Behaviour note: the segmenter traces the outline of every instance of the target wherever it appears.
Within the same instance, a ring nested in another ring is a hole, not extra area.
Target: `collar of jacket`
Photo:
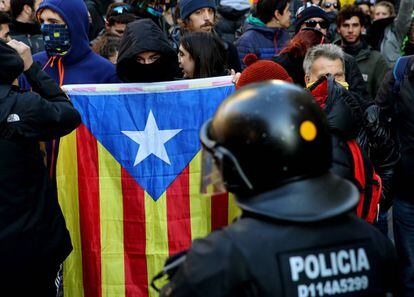
[[[352,45],[344,43],[341,38],[339,38],[333,43],[341,47],[344,51],[346,53],[352,56],[358,61],[364,60],[368,58],[369,58],[371,51],[371,47],[363,40],[360,41],[360,43]]]
[[[266,24],[261,21],[261,20],[257,18],[252,16],[253,15],[249,15],[247,19],[247,23],[261,27],[266,27]]]
[[[248,22],[245,24],[247,24],[245,28],[245,32],[250,31],[257,31],[262,33],[263,34],[269,34],[273,37],[275,34],[279,34],[279,32],[285,31],[285,29],[279,28],[267,27],[265,24],[264,26],[259,24],[259,25],[252,23]]]

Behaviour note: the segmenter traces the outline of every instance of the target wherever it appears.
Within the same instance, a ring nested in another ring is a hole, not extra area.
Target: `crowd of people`
[[[330,0],[204,0],[164,1],[160,0],[0,0],[0,150],[4,152],[0,168],[0,251],[0,274],[12,296],[23,296],[37,292],[37,296],[56,296],[55,277],[71,249],[69,237],[57,202],[55,173],[60,138],[80,125],[80,117],[60,87],[69,84],[146,83],[232,75],[237,93],[224,102],[200,136],[203,144],[220,166],[227,190],[234,193],[243,213],[243,219],[222,233],[214,233],[205,241],[197,242],[187,255],[184,263],[170,274],[171,282],[160,291],[163,296],[365,296],[414,296],[414,195],[410,185],[414,178],[414,104],[414,0],[356,0],[352,3]],[[332,275],[358,282],[359,289],[344,290],[338,279],[338,291],[320,291],[310,286]],[[20,272],[34,276],[25,288],[18,286]],[[352,258],[352,273],[347,272],[343,260]],[[261,253],[250,242],[260,242],[265,246]],[[273,269],[268,267],[269,259],[277,254]],[[249,138],[257,134],[268,140],[257,141]],[[279,244],[285,237],[288,242],[285,251]],[[315,195],[313,204],[302,198]],[[329,256],[330,270],[322,263]],[[265,175],[261,174],[263,164],[269,167]],[[300,126],[300,137],[292,132]],[[214,267],[215,259],[226,259]],[[281,80],[279,85],[264,81]],[[312,255],[319,260],[309,262]]]

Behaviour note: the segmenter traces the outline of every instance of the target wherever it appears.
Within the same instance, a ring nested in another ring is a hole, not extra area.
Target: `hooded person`
[[[151,82],[157,82],[173,80],[178,77],[180,72],[176,53],[170,44],[166,36],[156,24],[149,19],[141,19],[128,24],[120,44],[116,69],[118,75],[121,80],[128,83]]]
[[[39,63],[45,71],[61,85],[66,84],[82,84],[113,83],[120,82],[116,75],[114,65],[107,60],[101,57],[92,51],[89,45],[88,32],[89,25],[87,8],[83,0],[73,0],[69,1],[53,0],[44,0],[40,5],[36,15],[41,24],[41,29],[45,46],[45,51],[34,55],[34,60]]]
[[[39,147],[39,141],[45,141],[68,134],[80,124],[80,116],[63,91],[32,59],[29,46],[12,39],[8,44],[0,40],[0,181],[0,273],[3,296],[56,296],[55,278],[61,264],[72,250],[69,233],[46,169],[43,163],[43,155]],[[32,86],[33,92],[24,92],[12,84],[23,71],[25,76]],[[22,272],[28,276],[22,286]]]

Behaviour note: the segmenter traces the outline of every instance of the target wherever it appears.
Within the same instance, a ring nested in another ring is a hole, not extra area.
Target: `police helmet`
[[[310,221],[333,216],[341,212],[351,210],[358,202],[358,193],[353,185],[329,172],[332,162],[331,138],[325,114],[308,92],[292,84],[280,81],[269,81],[264,83],[252,84],[233,94],[220,105],[213,118],[205,123],[200,132],[200,137],[204,150],[210,153],[219,170],[226,189],[236,195],[237,202],[242,209],[282,219],[305,221]]]

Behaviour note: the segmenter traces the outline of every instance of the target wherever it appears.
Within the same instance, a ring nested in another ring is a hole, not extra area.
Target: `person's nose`
[[[210,16],[209,11],[208,13],[207,11],[203,13],[203,19],[206,21],[212,21],[210,20]]]

